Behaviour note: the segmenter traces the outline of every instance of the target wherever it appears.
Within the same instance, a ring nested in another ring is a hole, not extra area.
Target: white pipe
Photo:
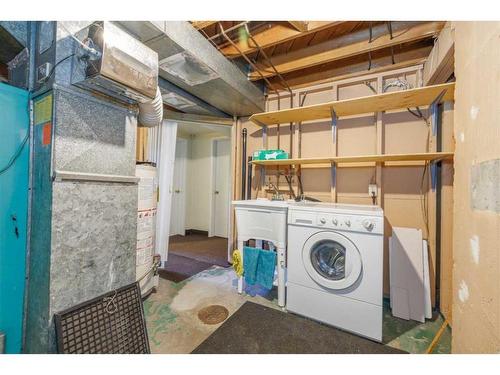
[[[139,103],[139,115],[138,120],[141,125],[147,127],[152,127],[160,125],[162,121],[163,117],[163,103],[161,94],[159,86],[157,88],[156,95],[154,99],[151,100],[144,103]]]

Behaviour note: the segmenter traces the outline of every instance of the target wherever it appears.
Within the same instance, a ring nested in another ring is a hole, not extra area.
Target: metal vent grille
[[[140,289],[137,282],[103,295],[56,314],[55,318],[58,352],[68,354],[82,354],[86,353],[101,354],[119,353],[124,354],[133,354],[150,353],[150,350],[143,310]]]

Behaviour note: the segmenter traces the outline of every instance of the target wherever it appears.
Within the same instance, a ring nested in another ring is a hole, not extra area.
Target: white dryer
[[[377,341],[382,341],[383,295],[383,240],[384,220],[382,208],[373,206],[318,203],[304,202],[290,205],[288,211],[288,238],[287,267],[288,271],[287,290],[287,310],[323,322]]]

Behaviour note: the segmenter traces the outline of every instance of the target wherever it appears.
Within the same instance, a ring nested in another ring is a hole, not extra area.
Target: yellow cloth
[[[233,251],[232,259],[233,267],[235,271],[238,276],[242,276],[244,271],[242,259],[241,252],[237,249]]]

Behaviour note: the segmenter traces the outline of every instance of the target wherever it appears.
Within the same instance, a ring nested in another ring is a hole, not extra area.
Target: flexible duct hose
[[[163,103],[161,94],[159,86],[157,88],[156,95],[154,99],[151,100],[144,103],[139,103],[139,115],[138,120],[141,125],[147,127],[153,127],[161,124],[163,117]]]

